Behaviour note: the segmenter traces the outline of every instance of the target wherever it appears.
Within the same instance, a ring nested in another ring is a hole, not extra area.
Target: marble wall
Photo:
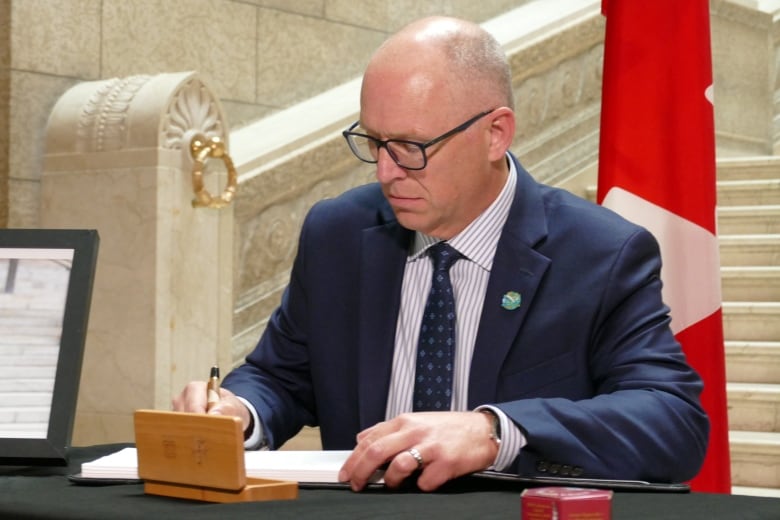
[[[480,22],[528,0],[436,0],[427,2],[370,0],[362,2],[347,0],[193,0],[181,1],[137,0],[4,0],[0,2],[0,227],[38,227],[42,146],[46,122],[55,102],[69,87],[84,81],[166,72],[197,71],[221,100],[231,127],[236,128],[284,108],[359,75],[371,52],[387,35],[408,21],[427,14],[453,14]]]
[[[10,2],[0,2],[0,227],[8,221],[8,205],[9,199],[8,195],[9,163],[9,153],[10,93]]]

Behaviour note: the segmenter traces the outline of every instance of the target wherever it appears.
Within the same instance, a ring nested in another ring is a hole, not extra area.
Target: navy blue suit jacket
[[[523,430],[529,442],[515,460],[513,470],[522,475],[550,474],[551,469],[588,477],[682,481],[696,475],[706,449],[709,423],[698,402],[702,383],[685,359],[669,328],[668,309],[661,300],[660,253],[652,234],[609,211],[560,189],[539,184],[517,163],[518,180],[515,198],[499,242],[489,282],[471,366],[468,405],[496,404]],[[289,284],[256,349],[224,381],[224,386],[250,401],[259,413],[270,448],[278,447],[305,425],[319,425],[324,449],[353,449],[358,431],[384,420],[403,272],[413,233],[400,226],[376,183],[315,204],[305,219]],[[522,303],[515,311],[501,308],[502,296],[509,291],[521,293]]]

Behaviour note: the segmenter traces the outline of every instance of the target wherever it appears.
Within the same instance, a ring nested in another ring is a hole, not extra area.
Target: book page
[[[248,477],[295,481],[303,483],[324,483],[331,484],[338,483],[338,472],[352,451],[282,451],[245,451],[245,468]],[[118,451],[82,465],[81,477],[100,479],[138,479],[138,461],[136,448],[125,448]],[[381,483],[382,472],[378,472],[371,480],[372,483]]]
[[[118,451],[87,463],[82,464],[82,477],[86,478],[107,479],[138,479],[138,468],[137,452],[135,448],[128,447]]]

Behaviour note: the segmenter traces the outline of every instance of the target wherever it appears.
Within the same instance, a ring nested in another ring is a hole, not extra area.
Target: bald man
[[[376,166],[376,182],[314,205],[304,222],[289,285],[255,350],[223,381],[221,402],[209,412],[242,417],[247,449],[277,448],[306,425],[320,426],[323,448],[353,450],[338,476],[355,490],[363,489],[376,469],[385,467],[385,483],[394,489],[413,475],[420,490],[431,491],[454,478],[489,468],[533,477],[550,475],[680,482],[694,477],[706,452],[709,423],[699,403],[702,381],[689,366],[670,329],[668,311],[661,298],[660,253],[652,235],[609,211],[559,189],[537,184],[509,151],[515,130],[510,70],[500,45],[478,25],[452,18],[436,17],[415,21],[387,40],[373,56],[363,76],[360,118],[343,133],[356,158]],[[175,410],[206,412],[206,383],[192,382],[174,400]],[[432,339],[427,314],[446,320],[446,339]],[[426,306],[430,291],[446,297],[447,312],[435,313]],[[448,346],[435,351],[444,361],[431,362],[426,341]],[[441,271],[439,252],[456,260]]]

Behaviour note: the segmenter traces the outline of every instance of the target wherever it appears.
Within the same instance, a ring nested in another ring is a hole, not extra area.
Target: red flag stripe
[[[701,165],[714,165],[714,126],[711,103],[706,94],[712,83],[708,3],[700,0],[654,0],[650,2],[611,0],[608,9],[603,92],[602,125],[607,125],[618,138],[602,141],[599,183],[599,203],[607,193],[605,188],[618,185],[633,193],[641,193],[646,199],[715,233],[715,185],[709,182],[712,172]],[[671,190],[658,178],[669,178],[671,173],[674,177],[675,189]],[[614,179],[609,175],[621,171],[633,172],[629,178]],[[609,63],[619,64],[620,70],[612,74],[606,69]],[[674,41],[664,37],[673,35]]]
[[[703,468],[691,484],[694,490],[730,493],[730,467],[725,380],[725,367],[716,226],[715,150],[708,0],[654,0],[648,3],[629,0],[603,0],[602,9],[607,18],[604,58],[598,200],[651,230],[660,242],[663,259],[664,300],[670,305],[675,333],[690,363],[701,375],[705,384],[702,403],[711,420],[710,442]]]

